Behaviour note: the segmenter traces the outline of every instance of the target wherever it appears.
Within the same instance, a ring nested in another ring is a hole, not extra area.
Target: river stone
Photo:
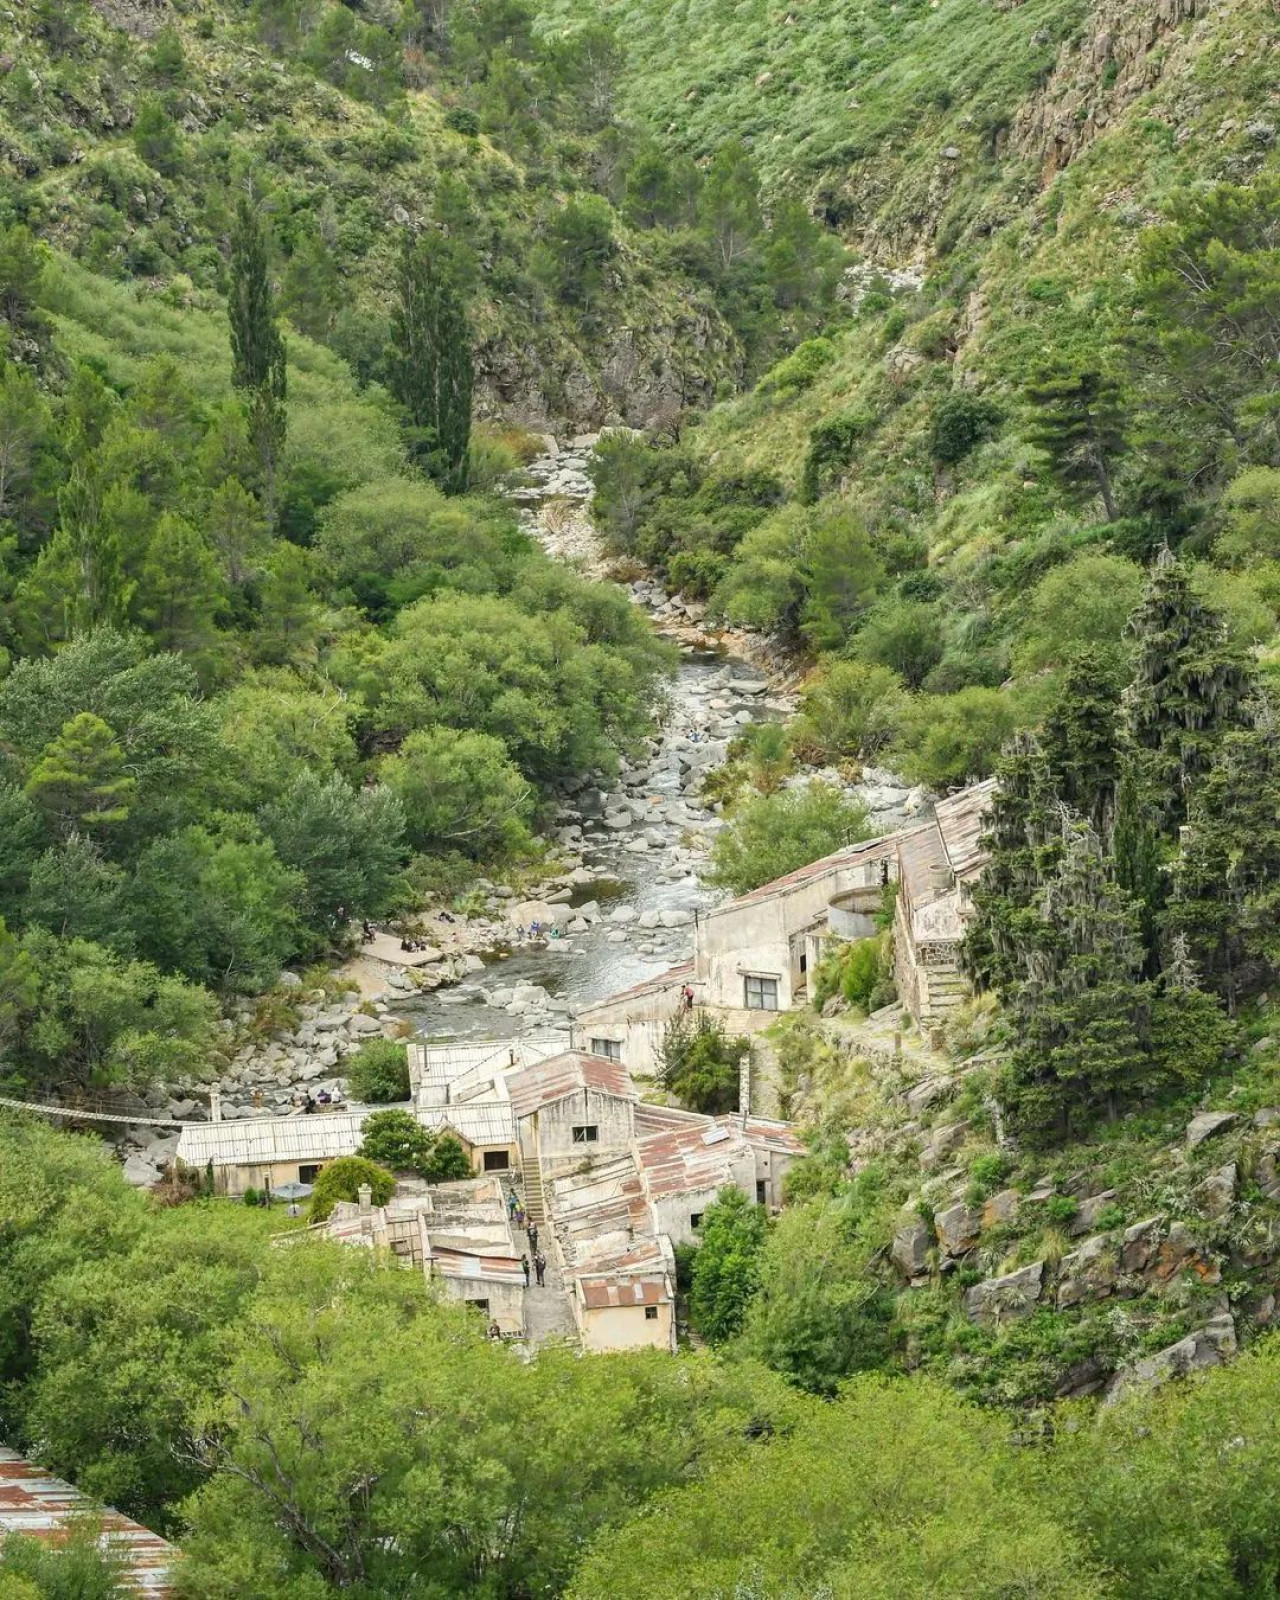
[[[351,1018],[350,1027],[352,1032],[366,1035],[381,1032],[381,1024],[377,1018],[363,1014],[356,1014]]]

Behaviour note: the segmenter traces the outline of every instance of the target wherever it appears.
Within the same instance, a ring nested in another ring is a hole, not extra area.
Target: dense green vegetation
[[[620,1570],[634,1595],[837,1593],[1000,1597],[1034,1579],[1036,1594],[1250,1596],[1265,1592],[1277,1560],[1277,1461],[1271,1421],[1280,1374],[1273,1340],[1198,1381],[1086,1415],[1069,1406],[1029,1432],[928,1378],[861,1377],[832,1402],[803,1396],[732,1345],[756,1281],[767,1298],[799,1248],[814,1261],[860,1247],[799,1206],[764,1240],[764,1214],[735,1194],[707,1211],[694,1291],[699,1316],[726,1355],[641,1353],[589,1359],[548,1348],[528,1364],[485,1338],[482,1318],[433,1302],[421,1278],[359,1251],[303,1240],[272,1250],[263,1213],[202,1201],[170,1210],[128,1189],[95,1142],[10,1119],[0,1131],[0,1350],[5,1436],[182,1540],[179,1593],[191,1600],[410,1594],[429,1576],[439,1593],[597,1595]],[[774,1364],[794,1373],[875,1325],[871,1307],[858,1312],[819,1298],[803,1310],[818,1337],[790,1344],[784,1296],[761,1316],[749,1310],[742,1339]],[[83,1551],[55,1557],[13,1542],[0,1551],[0,1593],[10,1600],[112,1595],[110,1581]]]

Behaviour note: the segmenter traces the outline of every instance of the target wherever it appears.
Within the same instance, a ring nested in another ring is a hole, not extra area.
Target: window
[[[298,1178],[299,1183],[313,1184],[316,1180],[321,1169],[321,1164],[299,1165]]]
[[[467,1302],[472,1306],[486,1316],[490,1313],[490,1302],[488,1298],[478,1298]]]
[[[509,1170],[510,1160],[509,1152],[505,1150],[496,1150],[483,1152],[483,1167],[486,1172]]]
[[[767,1186],[765,1180],[757,1180],[756,1185],[756,1204],[765,1205],[767,1197]]]
[[[577,1143],[592,1143],[598,1141],[598,1125],[575,1125],[572,1129],[572,1142]]]
[[[695,1230],[700,1229],[703,1219],[703,1213],[694,1213],[690,1215],[690,1227]]]
[[[774,1011],[778,1009],[778,979],[773,977],[746,976],[744,980],[745,1000],[746,1009]]]
[[[658,1320],[658,1308],[655,1304],[654,1306],[646,1306],[644,1309],[645,1320]]]
[[[615,1061],[620,1062],[622,1058],[622,1050],[621,1041],[603,1038],[591,1038],[590,1043],[590,1050],[592,1054]]]

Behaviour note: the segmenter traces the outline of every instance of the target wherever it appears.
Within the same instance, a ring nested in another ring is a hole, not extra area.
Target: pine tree
[[[1112,836],[1113,870],[1117,883],[1138,903],[1140,926],[1146,957],[1144,966],[1148,976],[1156,976],[1160,967],[1158,928],[1168,889],[1165,861],[1166,850],[1156,817],[1136,776],[1133,761],[1129,760],[1123,765],[1117,789],[1116,812]]]
[[[263,476],[264,500],[273,512],[276,498],[276,470],[287,427],[285,346],[278,325],[268,270],[267,243],[259,216],[247,197],[239,199],[231,236],[229,303],[233,385],[244,393],[249,435],[256,452]]]
[[[1086,647],[1075,653],[1068,663],[1056,703],[1045,721],[1040,738],[1055,790],[1064,801],[1087,820],[1102,840],[1109,840],[1114,821],[1120,762],[1120,729],[1114,677],[1100,652]]]
[[[1026,922],[1035,920],[1034,905],[1055,865],[1061,836],[1059,811],[1043,749],[1033,733],[1020,733],[1007,745],[997,768],[997,785],[986,821],[983,841],[989,861],[972,891],[974,910],[961,950],[962,965],[976,986],[995,989],[1004,998],[1014,981]]]
[[[1016,962],[1018,977],[1010,993],[1008,1007],[1015,1043],[1002,1080],[1000,1096],[1012,1128],[1032,1138],[1067,1137],[1077,1126],[1102,1114],[1112,1115],[1151,1088],[1156,1080],[1147,1044],[1152,998],[1151,985],[1140,977],[1144,956],[1136,902],[1112,881],[1098,836],[1082,820],[1064,815],[1060,861],[1036,904],[1036,920],[1024,919]]]
[[[1119,515],[1114,493],[1112,464],[1127,449],[1120,388],[1116,381],[1094,368],[1066,371],[1042,371],[1027,387],[1025,393],[1035,410],[1028,437],[1049,455],[1056,477],[1067,486],[1087,485],[1101,495],[1107,521],[1114,522]]]
[[[1192,798],[1183,848],[1174,865],[1172,895],[1163,921],[1167,931],[1183,940],[1207,987],[1234,1009],[1240,999],[1272,982],[1280,961],[1280,817],[1277,813],[1277,796],[1280,792],[1280,737],[1270,705],[1256,704],[1254,725],[1226,736],[1212,771],[1201,779]]]
[[[26,793],[68,835],[80,826],[91,830],[126,820],[137,782],[125,770],[123,753],[109,724],[87,710],[66,722],[35,763],[26,785]]]
[[[389,382],[393,392],[404,408],[412,430],[414,448],[427,473],[451,494],[466,489],[474,373],[469,318],[456,286],[443,242],[437,239],[415,241],[406,236],[400,259],[397,300],[392,312]]]
[[[1134,677],[1124,697],[1125,732],[1136,758],[1135,776],[1161,830],[1170,836],[1184,819],[1191,787],[1211,766],[1216,747],[1227,730],[1242,725],[1244,704],[1252,691],[1252,676],[1241,653],[1228,642],[1222,619],[1196,596],[1185,566],[1166,548],[1155,558],[1141,602],[1127,629],[1136,644]]]

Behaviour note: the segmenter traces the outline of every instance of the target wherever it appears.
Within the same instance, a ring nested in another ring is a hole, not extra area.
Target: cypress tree
[[[1002,1077],[1000,1096],[1012,1127],[1031,1138],[1067,1137],[1080,1124],[1103,1114],[1112,1115],[1152,1085],[1152,1064],[1147,1044],[1152,996],[1151,985],[1140,977],[1144,956],[1137,905],[1111,878],[1098,836],[1082,820],[1064,815],[1060,861],[1038,900],[1035,920],[1022,921],[1016,980],[1007,1004],[1016,1042]]]
[[[1114,823],[1120,763],[1120,729],[1115,680],[1100,652],[1087,647],[1076,652],[1068,662],[1058,699],[1045,721],[1041,736],[1045,757],[1057,794],[1074,810],[1083,816],[1103,841],[1110,839]]]
[[[1172,895],[1163,921],[1166,930],[1183,940],[1207,987],[1233,1010],[1240,999],[1272,982],[1280,959],[1280,827],[1276,798],[1280,791],[1280,738],[1271,706],[1258,703],[1253,725],[1225,737],[1213,770],[1200,780],[1191,802],[1184,844],[1173,868]]]
[[[264,498],[271,511],[276,501],[276,468],[286,431],[286,371],[284,342],[278,327],[268,269],[266,237],[257,213],[247,197],[239,199],[231,237],[229,303],[233,385],[244,393],[249,431],[262,470]]]
[[[1034,734],[1020,733],[1006,746],[997,768],[997,785],[986,820],[983,838],[989,861],[972,891],[974,911],[961,948],[961,965],[977,987],[995,989],[1004,999],[1014,981],[1027,920],[1035,920],[1034,904],[1056,862],[1061,836],[1060,808],[1054,795],[1044,752]]]
[[[442,239],[416,241],[406,236],[401,254],[397,282],[397,298],[391,314],[392,341],[389,353],[389,382],[393,393],[405,410],[411,428],[411,448],[426,472],[451,494],[466,489],[474,371],[470,324]]]
[[[1171,835],[1185,818],[1190,789],[1211,766],[1215,749],[1225,731],[1242,723],[1244,703],[1252,689],[1252,676],[1241,653],[1229,644],[1221,617],[1195,595],[1185,566],[1165,547],[1153,563],[1144,595],[1127,628],[1136,645],[1134,678],[1124,697],[1125,731],[1135,757],[1135,775],[1161,831]]]

